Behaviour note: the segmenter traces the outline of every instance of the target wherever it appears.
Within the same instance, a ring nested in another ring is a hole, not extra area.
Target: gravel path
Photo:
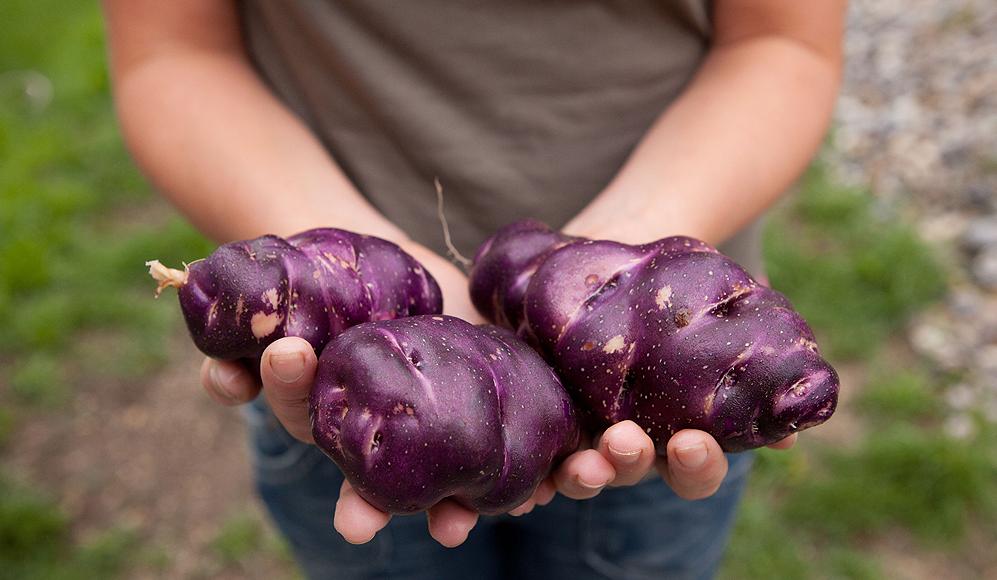
[[[28,481],[44,482],[54,488],[61,508],[73,523],[73,536],[85,540],[104,530],[119,529],[130,531],[158,557],[138,556],[125,574],[129,578],[287,579],[293,567],[268,543],[273,536],[257,503],[251,485],[244,424],[236,410],[212,403],[200,387],[197,374],[201,359],[185,333],[177,333],[170,347],[170,366],[146,381],[81,382],[74,385],[75,392],[69,409],[60,409],[51,416],[36,416],[19,430],[17,444],[4,455],[5,467]],[[232,517],[249,518],[261,531],[261,539],[248,543],[239,562],[224,562],[213,545]]]
[[[962,373],[964,381],[951,387],[947,399],[952,412],[947,431],[954,436],[970,437],[975,429],[968,409],[984,409],[985,419],[997,423],[997,3],[992,0],[852,0],[846,46],[847,69],[837,112],[833,144],[827,156],[838,176],[848,182],[869,187],[887,203],[914,217],[923,236],[935,245],[952,266],[954,285],[946,302],[923,316],[911,326],[910,340],[917,351],[944,368]]]

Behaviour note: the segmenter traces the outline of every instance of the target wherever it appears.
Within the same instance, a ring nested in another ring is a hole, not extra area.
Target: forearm
[[[363,198],[308,129],[267,90],[237,48],[195,47],[179,50],[173,44],[158,52],[137,50],[113,55],[117,104],[126,139],[136,160],[161,192],[175,204],[199,229],[219,242],[251,238],[267,233],[288,235],[315,227],[337,227],[393,240],[425,265],[441,283],[447,312],[473,319],[463,274],[447,260],[411,240]]]
[[[832,113],[840,73],[838,64],[800,43],[773,36],[754,38],[715,48],[686,92],[660,117],[607,188],[564,229],[571,233],[629,242],[645,242],[668,235],[686,234],[717,244],[731,236],[770,206],[797,178],[819,147]]]
[[[307,129],[270,94],[245,63],[230,55],[179,54],[155,55],[127,72],[117,83],[117,101],[124,132],[133,155],[151,180],[198,228],[218,241],[253,237],[266,233],[288,234],[316,226],[334,226],[396,239],[402,234],[363,199]]]
[[[365,201],[302,122],[272,95],[256,74],[244,52],[235,3],[227,0],[173,0],[168,4],[153,0],[104,0],[117,107],[128,146],[149,179],[200,229],[217,241],[254,237],[265,233],[290,234],[310,227],[336,226],[400,241],[405,236]]]

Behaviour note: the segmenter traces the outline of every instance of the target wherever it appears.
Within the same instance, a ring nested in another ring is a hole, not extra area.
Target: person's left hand
[[[715,493],[727,474],[728,462],[717,441],[706,432],[690,429],[679,431],[667,443],[665,456],[657,456],[651,439],[635,422],[628,420],[613,425],[602,434],[591,448],[582,447],[566,459],[538,489],[530,499],[510,513],[516,515],[530,512],[537,505],[544,505],[553,499],[555,491],[574,499],[589,499],[599,494],[605,487],[633,485],[643,480],[654,468],[678,496],[688,500],[704,499]],[[795,434],[769,447],[776,449],[787,449],[793,446],[797,438]]]
[[[607,486],[626,486],[638,483],[654,468],[681,498],[692,500],[706,498],[716,492],[726,475],[728,467],[727,460],[716,440],[707,433],[697,430],[682,430],[669,439],[666,457],[657,456],[650,438],[634,421],[623,421],[610,427],[595,441],[583,441],[578,450],[566,458],[538,487],[529,499],[508,513],[516,516],[525,514],[552,501],[557,492],[574,499],[587,499],[596,496]],[[343,483],[335,514],[334,528],[349,542],[366,543],[390,521],[390,515],[379,510],[362,499],[347,481]],[[436,277],[442,288],[446,313],[480,324],[485,322],[473,308],[466,291],[466,278],[453,266],[441,258],[418,247],[407,247]],[[478,520],[478,514],[448,498],[427,510],[429,534],[444,546],[455,547],[463,543]],[[793,435],[771,447],[790,448],[797,437]],[[279,391],[276,385],[269,392]],[[310,436],[303,428],[303,436]]]

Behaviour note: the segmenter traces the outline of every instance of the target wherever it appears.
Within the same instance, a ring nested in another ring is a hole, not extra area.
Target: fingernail
[[[226,398],[232,400],[236,400],[230,389],[238,374],[239,370],[230,368],[217,364],[211,364],[210,377],[217,393]]]
[[[696,469],[704,465],[707,459],[708,452],[705,444],[699,443],[694,445],[676,448],[675,454],[678,462],[681,466],[687,469]]]
[[[596,484],[584,481],[581,477],[576,477],[576,482],[582,487],[591,490],[597,490],[603,488],[608,482]]]
[[[270,366],[275,376],[284,383],[292,383],[300,379],[303,374],[305,369],[304,358],[300,352],[278,352],[270,355]]]
[[[642,449],[639,449],[626,451],[615,449],[612,445],[608,445],[609,451],[616,459],[620,463],[627,465],[636,464],[639,460],[642,453]]]

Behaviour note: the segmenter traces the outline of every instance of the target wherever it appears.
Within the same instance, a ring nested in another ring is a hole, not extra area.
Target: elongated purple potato
[[[534,220],[507,225],[480,247],[471,274],[471,297],[477,309],[489,320],[513,329],[536,345],[556,369],[592,428],[600,429],[629,418],[648,431],[661,454],[670,436],[685,427],[709,431],[726,451],[739,451],[773,443],[793,433],[824,422],[836,410],[838,375],[819,353],[812,331],[783,295],[755,282],[744,269],[703,242],[684,237],[672,237],[638,246],[568,237]]]
[[[403,319],[365,323],[351,328],[329,343],[320,356],[318,375],[310,398],[313,435],[317,445],[337,463],[358,493],[371,504],[390,513],[411,513],[425,509],[448,497],[484,514],[504,513],[527,500],[554,464],[578,447],[579,429],[571,401],[556,375],[539,354],[507,330],[492,326],[477,327],[450,316],[418,316]]]
[[[150,271],[160,282],[160,287],[177,285],[181,307],[190,333],[197,347],[207,355],[222,359],[258,358],[270,343],[285,336],[303,337],[317,350],[345,329],[363,322],[423,314],[436,314],[442,312],[442,297],[438,284],[418,262],[396,245],[383,239],[330,228],[306,231],[286,239],[271,235],[222,245],[205,259],[194,262],[183,272],[167,269],[157,262],[150,262]]]

